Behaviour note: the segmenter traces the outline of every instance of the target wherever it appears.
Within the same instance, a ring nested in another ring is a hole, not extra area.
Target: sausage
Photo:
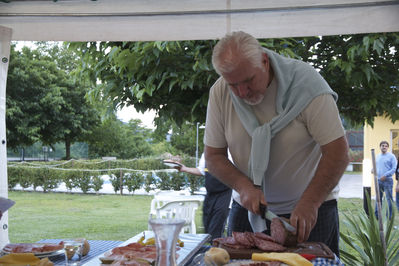
[[[285,228],[282,222],[279,218],[273,218],[271,222],[271,228],[270,226],[271,233],[271,237],[275,239],[276,242],[280,244],[289,247],[298,245],[297,244],[297,236],[292,233]]]

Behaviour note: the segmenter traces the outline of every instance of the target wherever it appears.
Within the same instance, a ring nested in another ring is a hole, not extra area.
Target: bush
[[[108,174],[110,178],[111,183],[114,189],[114,192],[117,193],[120,189],[121,188],[119,176],[118,178],[117,174],[119,174],[114,171],[110,171],[109,173],[108,171]]]
[[[51,169],[46,167],[44,168],[39,168],[38,175],[36,176],[41,184],[40,185],[43,189],[44,192],[50,191],[58,187],[60,182],[61,182],[60,176],[57,172],[57,170]]]
[[[185,178],[184,174],[180,172],[172,172],[171,174],[171,178],[170,182],[171,186],[171,189],[176,190],[178,191],[183,189],[185,186],[186,181]]]
[[[145,178],[144,181],[144,188],[146,192],[148,192],[153,189],[154,186],[155,188],[155,178],[153,174],[154,173],[147,173]]]
[[[190,175],[186,178],[182,173],[175,172],[161,171],[157,172],[158,177],[152,172],[145,173],[144,171],[166,169],[160,158],[145,158],[143,159],[106,161],[94,160],[90,161],[84,160],[75,161],[77,160],[51,162],[17,163],[9,163],[8,170],[8,188],[12,189],[19,183],[23,189],[32,186],[35,191],[37,187],[42,187],[45,192],[53,190],[57,188],[61,182],[65,183],[67,190],[71,191],[75,188],[80,188],[84,194],[92,189],[97,192],[101,189],[104,183],[101,177],[103,175],[109,175],[111,183],[116,193],[121,190],[122,185],[131,192],[143,187],[148,192],[156,188],[164,190],[179,190],[189,186],[192,193],[197,190],[203,183],[203,178]],[[194,159],[190,157],[185,157],[181,160],[187,165],[195,163]],[[132,169],[137,170],[144,170],[124,173],[127,169]],[[113,171],[112,167],[117,167]],[[123,179],[120,180],[121,174]]]
[[[91,186],[91,172],[87,171],[82,171],[84,172],[81,172],[77,179],[75,181],[74,186],[81,189],[84,194],[85,194],[90,190]]]
[[[91,182],[93,190],[98,194],[99,190],[101,190],[104,183],[104,181],[101,176],[102,175],[98,174],[93,176],[92,177]]]
[[[134,173],[130,173],[126,174],[125,183],[126,186],[129,192],[133,192],[133,194],[135,190],[139,189],[143,186],[145,177],[142,172],[132,172]]]
[[[159,179],[157,183],[156,182],[156,187],[161,190],[170,190],[171,188],[171,179],[168,173],[166,172],[158,172],[157,175]]]
[[[62,179],[65,184],[66,188],[71,192],[74,187],[74,183],[75,184],[79,174],[80,174],[80,171],[68,170],[69,171],[64,171],[62,174]]]
[[[22,168],[20,167],[8,167],[8,189],[11,190],[19,183],[19,178]]]
[[[200,188],[200,185],[202,181],[203,177],[192,175],[190,174],[186,177],[188,177],[190,193],[192,194]]]
[[[350,148],[349,152],[349,156],[350,162],[355,162],[362,163],[364,157],[363,156],[363,150],[351,150]]]

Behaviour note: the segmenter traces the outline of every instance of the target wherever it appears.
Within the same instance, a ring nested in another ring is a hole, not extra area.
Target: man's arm
[[[210,173],[217,178],[222,182],[228,186],[235,190],[240,194],[241,205],[253,213],[260,214],[259,207],[259,203],[266,204],[266,203],[262,190],[254,186],[252,181],[232,164],[228,158],[227,148],[216,148],[205,146],[205,158],[207,163],[207,167]]]
[[[290,223],[297,228],[298,241],[302,242],[307,240],[311,231],[317,222],[318,209],[325,200],[334,187],[337,185],[345,170],[349,161],[348,152],[348,145],[345,137],[343,136],[321,147],[322,156],[319,163],[314,176],[292,213],[290,219]]]
[[[200,169],[196,168],[187,167],[184,165],[182,163],[180,168],[176,167],[175,168],[181,172],[183,172],[199,176],[202,176],[202,173],[198,170]]]
[[[179,171],[179,172],[183,172],[199,176],[202,176],[202,174],[198,168],[194,168],[188,167],[181,163],[177,161],[171,160],[165,160],[166,162],[170,162],[178,164],[178,166],[173,167]]]

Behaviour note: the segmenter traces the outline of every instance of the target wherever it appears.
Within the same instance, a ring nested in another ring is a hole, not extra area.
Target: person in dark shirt
[[[229,212],[232,190],[209,173],[206,167],[205,158],[204,154],[202,154],[198,167],[196,168],[187,167],[179,162],[171,161],[180,165],[175,167],[178,171],[200,176],[205,176],[205,183],[206,193],[203,205],[203,224],[205,229],[205,233],[211,234],[211,240],[222,237]]]

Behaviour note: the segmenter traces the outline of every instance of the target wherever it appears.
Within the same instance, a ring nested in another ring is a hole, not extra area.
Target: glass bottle
[[[185,222],[183,219],[150,219],[149,223],[153,231],[155,236],[156,250],[157,254],[156,261],[156,266],[176,266],[176,245],[179,234]]]

